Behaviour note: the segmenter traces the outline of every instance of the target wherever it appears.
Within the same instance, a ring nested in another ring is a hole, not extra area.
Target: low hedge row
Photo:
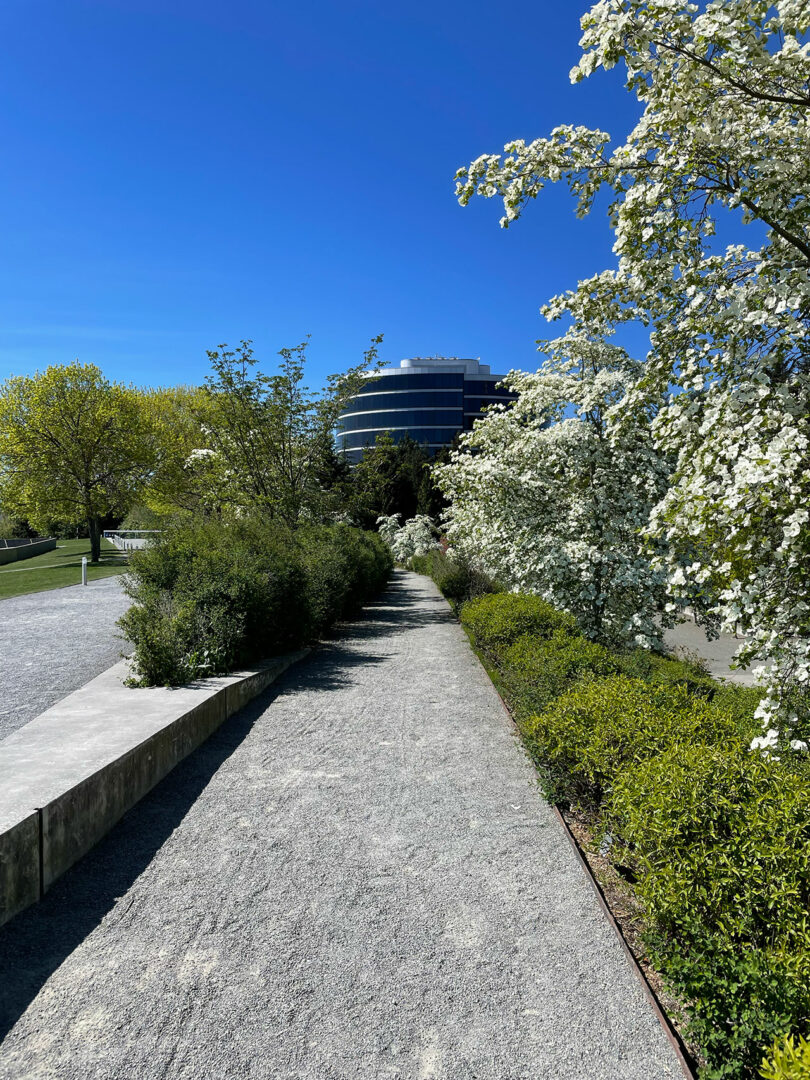
[[[456,612],[460,611],[461,606],[476,597],[501,591],[499,584],[459,554],[449,555],[441,549],[435,549],[422,556],[413,556],[409,561],[409,568],[432,578]]]
[[[303,528],[292,532],[259,521],[228,523],[195,521],[164,533],[158,544],[133,554],[124,587],[133,604],[118,624],[134,646],[133,658],[137,685],[180,685],[201,676],[223,673],[298,647],[315,638],[336,621],[352,613],[382,588],[392,568],[390,551],[378,535],[341,525]]]
[[[699,1048],[704,1080],[735,1080],[763,1076],[808,1080],[808,1055],[787,1038],[806,1036],[810,1027],[810,771],[806,766],[751,752],[748,748],[759,727],[753,718],[759,691],[718,683],[696,665],[636,650],[621,654],[583,639],[569,619],[535,597],[501,594],[472,601],[461,610],[462,623],[493,669],[553,800],[587,816],[601,847],[632,881],[647,913],[646,941],[652,961],[690,1013],[689,1036]]]

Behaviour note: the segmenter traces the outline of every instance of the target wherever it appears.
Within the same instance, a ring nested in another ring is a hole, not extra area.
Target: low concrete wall
[[[46,552],[56,548],[57,542],[55,538],[48,538],[31,542],[23,540],[6,540],[0,541],[0,565],[26,559]]]
[[[39,899],[41,895],[39,824],[37,811],[33,811],[8,822],[0,822],[0,925],[14,915]]]
[[[0,925],[39,899],[54,881],[97,843],[131,807],[234,713],[261,692],[307,652],[303,651],[274,659],[256,669],[177,688],[129,689],[122,684],[129,673],[127,661],[121,662],[0,742]]]

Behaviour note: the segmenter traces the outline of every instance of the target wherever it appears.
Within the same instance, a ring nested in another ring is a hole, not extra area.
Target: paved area
[[[702,659],[710,675],[741,685],[754,686],[757,681],[750,669],[731,669],[730,664],[743,639],[727,634],[722,634],[719,638],[709,641],[701,627],[690,621],[686,621],[664,632],[664,641],[669,649],[687,656],[694,654]]]
[[[90,583],[0,600],[0,741],[14,731],[115,663],[127,644],[117,636],[116,622],[129,605],[118,578],[110,577]]]
[[[146,799],[38,904],[0,930],[0,1030],[9,1032],[0,1051],[0,1080],[156,1080],[254,1078],[258,1080],[378,1080],[387,1076],[428,1080],[676,1080],[682,1073],[556,820],[539,795],[534,775],[493,689],[436,589],[427,579],[399,572],[391,589],[340,637],[321,647],[227,724]]]

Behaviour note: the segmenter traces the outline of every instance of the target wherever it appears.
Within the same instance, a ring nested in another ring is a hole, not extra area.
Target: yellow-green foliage
[[[584,676],[615,674],[619,670],[616,660],[606,648],[583,637],[557,629],[547,639],[527,633],[499,652],[498,663],[503,690],[518,721],[522,723],[531,715],[543,710],[551,700],[560,694],[578,679]]]
[[[571,615],[557,610],[539,597],[525,594],[495,593],[477,598],[464,605],[460,615],[462,623],[472,635],[476,644],[486,652],[493,653],[513,643],[524,634],[531,634],[543,638],[549,637],[557,629],[573,634],[578,632],[576,620]]]
[[[33,526],[46,528],[51,520],[84,521],[90,526],[95,558],[98,554],[99,520],[108,513],[125,511],[145,486],[159,458],[157,434],[144,398],[130,387],[109,382],[96,366],[78,363],[55,365],[36,375],[11,377],[0,388],[0,491],[4,507],[26,518]]]
[[[711,925],[726,938],[730,951],[744,943],[787,953],[808,947],[810,891],[810,782],[800,774],[786,773],[777,760],[750,751],[738,744],[708,746],[682,743],[615,775],[605,809],[608,828],[620,837],[628,855],[640,873],[640,890],[659,924],[674,934],[685,935],[694,924]]]
[[[810,1044],[802,1035],[796,1039],[789,1035],[776,1040],[770,1052],[763,1059],[759,1075],[765,1080],[810,1080]]]
[[[623,653],[617,658],[623,673],[650,682],[667,684],[684,685],[693,691],[712,695],[718,686],[717,682],[709,676],[699,664],[664,656],[639,648],[627,653]]]
[[[599,804],[603,791],[627,765],[645,760],[678,743],[696,743],[706,745],[736,736],[733,720],[682,687],[653,685],[620,674],[581,682],[555,700],[548,708],[525,724],[525,732],[533,752],[549,769],[557,798],[594,808]]]

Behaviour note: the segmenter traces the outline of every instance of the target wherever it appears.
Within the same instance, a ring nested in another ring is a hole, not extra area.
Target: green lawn
[[[102,540],[101,563],[95,566],[89,564],[90,554],[89,539],[75,540],[59,540],[55,550],[18,562],[0,566],[0,600],[28,593],[64,587],[81,583],[81,556],[88,557],[88,582],[124,572],[128,561],[107,540]]]

